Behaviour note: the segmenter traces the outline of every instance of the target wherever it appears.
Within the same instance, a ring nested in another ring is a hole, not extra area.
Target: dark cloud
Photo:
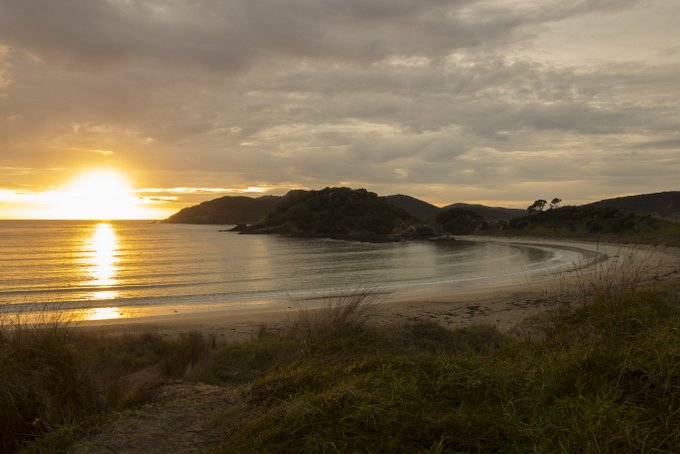
[[[110,69],[122,60],[139,60],[174,67],[192,65],[229,71],[238,70],[255,58],[304,58],[371,62],[393,55],[415,55],[444,56],[452,50],[500,40],[523,26],[558,20],[588,12],[621,8],[632,1],[610,0],[584,0],[577,2],[543,2],[538,7],[522,8],[505,2],[491,8],[472,0],[320,0],[312,2],[305,0],[234,0],[230,1],[208,0],[189,2],[174,0],[110,0],[106,1],[74,0],[33,0],[0,2],[0,39],[6,44],[51,62],[71,67]]]
[[[676,139],[662,140],[646,142],[636,144],[632,145],[637,148],[646,149],[659,149],[680,150],[680,138]]]

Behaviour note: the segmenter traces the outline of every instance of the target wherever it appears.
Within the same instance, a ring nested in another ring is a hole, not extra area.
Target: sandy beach
[[[680,250],[663,246],[646,246],[546,239],[510,238],[466,236],[467,241],[493,241],[524,245],[536,245],[580,250],[596,254],[596,258],[582,264],[575,264],[572,270],[534,275],[529,278],[498,279],[492,282],[485,282],[483,287],[443,293],[420,298],[412,293],[390,295],[384,298],[378,297],[371,320],[378,325],[420,321],[432,321],[451,328],[477,324],[493,325],[502,331],[508,331],[523,320],[553,307],[559,301],[565,301],[575,296],[564,294],[564,288],[576,285],[586,276],[609,269],[616,273],[618,268],[636,266],[646,281],[671,278],[680,276]],[[169,337],[197,330],[224,341],[244,341],[253,338],[264,323],[270,330],[277,330],[296,317],[298,310],[293,302],[283,310],[253,310],[244,314],[226,311],[192,312],[124,319],[77,322],[78,327],[121,333],[147,331],[157,331]]]

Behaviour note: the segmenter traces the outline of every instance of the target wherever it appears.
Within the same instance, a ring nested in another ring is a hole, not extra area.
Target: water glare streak
[[[98,300],[115,299],[118,295],[118,291],[109,289],[118,283],[117,277],[118,271],[118,260],[117,253],[119,248],[117,236],[114,228],[111,224],[105,223],[101,223],[96,226],[93,234],[87,241],[87,249],[88,255],[87,262],[89,267],[88,272],[91,279],[85,284],[103,288],[92,293],[91,297]]]

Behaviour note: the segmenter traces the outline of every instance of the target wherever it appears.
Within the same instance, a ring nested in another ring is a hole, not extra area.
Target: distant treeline
[[[647,215],[642,216],[631,213],[624,213],[614,207],[598,207],[589,205],[587,206],[569,206],[536,212],[526,216],[512,219],[507,224],[507,228],[514,230],[520,230],[541,228],[561,230],[565,229],[572,232],[578,232],[598,234],[618,234],[633,230],[640,227],[651,228],[658,227],[662,221]]]

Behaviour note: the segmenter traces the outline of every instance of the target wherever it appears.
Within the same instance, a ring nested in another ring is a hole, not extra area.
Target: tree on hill
[[[508,228],[512,230],[530,230],[535,229],[550,230],[567,234],[571,232],[586,234],[617,234],[633,231],[637,229],[654,229],[658,227],[660,221],[649,216],[641,216],[630,213],[626,214],[612,207],[601,208],[587,205],[578,207],[574,206],[566,206],[542,212],[540,216],[530,215],[520,218],[515,218],[508,223]]]
[[[436,218],[437,222],[442,225],[443,229],[452,234],[459,235],[471,234],[487,225],[483,217],[470,210],[461,208],[451,208],[438,214]]]
[[[529,214],[534,214],[543,211],[547,203],[547,201],[543,199],[541,199],[534,201],[534,202],[531,206],[527,207],[527,210]]]
[[[555,209],[559,207],[559,205],[562,201],[562,199],[558,198],[553,198],[550,203],[550,208],[548,209]]]

